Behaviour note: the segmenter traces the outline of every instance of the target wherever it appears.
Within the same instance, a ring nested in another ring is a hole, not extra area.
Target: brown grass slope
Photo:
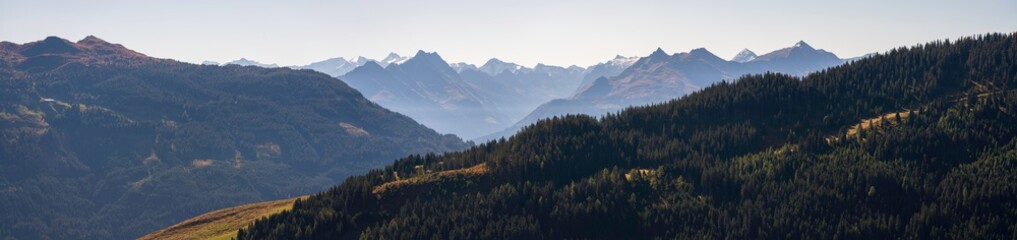
[[[420,175],[404,179],[400,179],[398,175],[395,177],[399,180],[385,183],[375,187],[372,191],[372,193],[380,195],[393,190],[405,188],[416,185],[421,185],[434,182],[476,177],[487,173],[487,168],[485,162],[471,167],[459,169],[449,170],[431,173],[424,173]]]
[[[143,240],[148,239],[230,239],[236,236],[237,231],[258,219],[264,217],[286,210],[291,209],[296,199],[301,198],[306,198],[306,195],[301,197],[248,204],[206,213],[179,223],[167,228],[155,231],[139,238]]]

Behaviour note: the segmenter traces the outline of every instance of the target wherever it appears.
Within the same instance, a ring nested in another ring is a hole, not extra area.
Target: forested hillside
[[[388,167],[346,180],[343,184],[294,204],[294,209],[262,220],[237,234],[239,239],[442,239],[693,238],[697,239],[906,238],[1003,239],[1017,234],[1017,101],[1017,33],[986,35],[901,48],[802,77],[773,74],[745,76],[732,83],[719,83],[691,95],[659,105],[631,108],[599,119],[586,116],[570,116],[540,121],[505,141],[489,142],[458,153],[407,156]]]
[[[230,66],[203,66],[150,57],[91,36],[75,43],[54,36],[41,41],[23,44],[0,42],[0,213],[0,239],[129,239],[207,211],[250,202],[288,198],[323,190],[352,175],[360,174],[408,154],[466,149],[466,145],[455,136],[438,134],[407,117],[380,107],[337,79],[308,70]]]

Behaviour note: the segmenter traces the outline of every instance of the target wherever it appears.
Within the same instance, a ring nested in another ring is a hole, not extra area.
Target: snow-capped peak
[[[477,70],[477,69],[476,65],[471,64],[463,62],[460,62],[456,63],[450,63],[449,66],[455,70],[455,71],[460,73],[468,69]]]
[[[757,56],[755,53],[748,49],[744,49],[731,59],[731,61],[736,62],[742,63],[747,62],[754,60]]]
[[[812,47],[803,41],[798,41],[794,46],[794,48],[800,48],[813,49]]]
[[[670,57],[672,55],[670,55],[660,48],[657,48],[655,51],[645,58],[648,62],[649,61],[653,62],[662,61]]]
[[[391,64],[400,64],[411,58],[412,57],[404,57],[397,54],[393,52],[394,53],[391,53],[378,63],[383,67],[386,67]]]
[[[621,66],[625,67],[630,66],[640,58],[638,57],[626,57],[619,55],[615,55],[617,56],[613,59],[607,62],[608,64],[616,66]]]
[[[369,59],[368,58],[361,56],[359,56],[350,61],[350,62],[356,65],[357,66],[361,66],[367,63],[368,62],[373,61],[375,60]]]

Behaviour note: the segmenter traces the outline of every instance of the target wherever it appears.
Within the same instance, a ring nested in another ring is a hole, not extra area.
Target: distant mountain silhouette
[[[523,127],[534,123],[541,119],[570,114],[586,114],[596,116],[622,109],[626,107],[658,103],[683,96],[697,90],[726,79],[733,79],[746,74],[768,72],[778,72],[801,76],[825,68],[841,64],[845,61],[831,53],[813,48],[804,42],[798,42],[794,46],[777,50],[744,62],[723,60],[704,48],[693,49],[689,52],[670,55],[659,48],[647,56],[639,59],[617,76],[597,79],[581,87],[579,92],[568,98],[551,101],[544,103],[524,118],[507,129],[475,139],[479,142],[510,136]],[[750,52],[742,52],[748,56]]]
[[[523,67],[517,64],[513,63],[505,62],[496,58],[492,58],[483,65],[478,68],[480,71],[492,76],[496,76],[506,71],[513,73],[516,71],[523,69]]]
[[[610,61],[585,68],[576,66],[564,67],[540,64],[531,68],[493,58],[480,67],[466,63],[447,63],[436,53],[419,52],[412,58],[386,66],[382,64],[366,64],[338,77],[362,92],[365,96],[381,105],[407,115],[440,132],[452,133],[465,138],[477,137],[501,130],[520,120],[541,104],[553,99],[572,96],[580,84],[596,76],[614,76],[633,63],[637,58],[618,57]]]
[[[637,57],[625,57],[618,54],[615,58],[609,61],[593,65],[587,68],[587,72],[579,86],[573,95],[585,91],[597,79],[604,77],[612,77],[617,75],[632,65],[641,58]]]
[[[367,62],[359,62],[355,63],[347,60],[341,57],[315,62],[304,66],[295,67],[301,69],[309,69],[324,73],[328,75],[333,77],[340,76],[347,73],[351,71],[357,67],[361,66]]]
[[[379,62],[371,62],[355,69],[339,78],[360,91],[368,98],[385,107],[412,117],[418,121],[441,132],[450,133],[462,136],[477,136],[475,132],[493,131],[508,125],[501,122],[507,121],[505,116],[491,108],[494,100],[478,92],[478,87],[468,83],[436,53],[418,51],[414,56],[403,61],[394,61],[386,67]]]
[[[280,67],[276,64],[266,64],[244,58],[224,63],[223,65],[229,65],[250,66],[254,66],[266,68],[275,68]]]
[[[844,61],[832,53],[819,49],[815,49],[803,41],[800,41],[793,46],[762,55],[748,62],[749,72],[772,71],[801,76],[814,71],[843,63]]]
[[[461,62],[457,63],[450,63],[449,66],[453,68],[455,71],[460,73],[466,70],[477,70],[479,69],[475,65],[467,63]]]

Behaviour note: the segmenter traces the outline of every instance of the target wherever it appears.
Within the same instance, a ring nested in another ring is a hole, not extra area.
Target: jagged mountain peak
[[[641,58],[639,61],[642,62],[656,62],[663,61],[671,57],[668,53],[666,53],[663,49],[658,47],[656,50],[646,57]]]
[[[437,52],[427,52],[423,50],[419,50],[415,53],[414,58],[419,57],[436,57],[434,56],[440,57]]]
[[[659,56],[669,56],[662,48],[658,47],[655,51],[651,53],[650,57]]]
[[[709,61],[719,60],[723,61],[724,60],[720,58],[711,52],[704,48],[698,48],[691,50],[687,55],[688,58],[704,60],[711,60]]]
[[[411,61],[422,61],[441,64],[442,65],[448,65],[440,55],[436,52],[427,52],[423,50],[418,50],[413,57],[408,58],[408,59],[392,63],[396,64],[400,64],[407,63]]]
[[[658,47],[658,48],[649,55],[645,57],[640,58],[633,63],[633,65],[640,65],[650,63],[655,63],[665,61],[671,57],[672,56],[667,53],[663,50],[664,49]]]

